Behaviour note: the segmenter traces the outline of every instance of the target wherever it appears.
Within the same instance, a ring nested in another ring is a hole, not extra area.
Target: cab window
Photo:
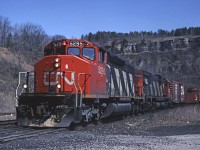
[[[56,54],[59,55],[65,55],[66,54],[65,47],[66,46],[63,46],[56,48]]]
[[[53,55],[54,53],[54,49],[52,49],[48,48],[50,49],[45,49],[44,52],[44,56]]]
[[[78,55],[76,56],[80,55],[80,49],[78,48],[68,48],[68,55]]]
[[[89,58],[87,59],[94,60],[95,58],[95,49],[93,48],[83,48],[82,52],[84,57]]]

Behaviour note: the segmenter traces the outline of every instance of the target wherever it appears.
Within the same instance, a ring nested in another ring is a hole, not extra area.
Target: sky
[[[0,16],[7,17],[13,25],[30,22],[42,26],[46,33],[50,35],[57,35],[55,34],[63,35],[68,38],[80,38],[82,34],[87,34],[90,32],[94,33],[98,31],[112,31],[126,33],[137,31],[156,31],[159,29],[170,30],[183,27],[195,27],[200,26],[200,0],[0,0]]]

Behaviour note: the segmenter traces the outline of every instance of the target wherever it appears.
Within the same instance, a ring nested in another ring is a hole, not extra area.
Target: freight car
[[[191,88],[187,89],[187,91],[185,95],[185,103],[194,104],[195,103],[199,103],[200,101],[200,88]]]
[[[168,105],[171,101],[170,88],[170,82],[160,75],[155,75],[145,71],[136,68],[117,56],[85,40],[79,40],[68,39],[64,40],[55,40],[48,44],[44,49],[44,58],[39,61],[35,64],[33,72],[19,72],[19,83],[16,92],[16,102],[17,124],[21,126],[52,127],[68,127],[73,124],[94,121],[107,118],[112,116],[125,115],[141,112],[154,109],[158,106]]]

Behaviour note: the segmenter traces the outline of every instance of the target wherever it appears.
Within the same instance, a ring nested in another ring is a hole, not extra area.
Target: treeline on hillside
[[[42,26],[28,22],[29,23],[17,24],[13,26],[12,27],[11,23],[7,17],[0,16],[0,47],[5,47],[10,49],[10,50],[20,54],[21,55],[26,55],[27,60],[31,60],[29,59],[29,55],[31,59],[32,58],[38,59],[39,58],[42,56],[43,49],[46,44],[50,41],[56,39],[61,39],[66,38],[62,35],[57,35],[51,36],[47,35],[42,27]]]
[[[4,47],[8,48],[16,53],[26,56],[25,58],[30,61],[30,58],[33,59],[39,59],[42,55],[43,49],[44,47],[49,41],[57,39],[62,39],[66,37],[62,35],[57,35],[51,36],[47,35],[42,27],[42,26],[35,24],[29,22],[27,23],[12,25],[8,18],[0,16],[0,47]],[[93,42],[102,46],[106,46],[105,43],[110,40],[112,46],[113,45],[114,45],[116,41],[121,41],[122,44],[121,49],[123,50],[125,45],[129,42],[132,43],[142,43],[144,41],[150,40],[154,38],[158,38],[182,36],[196,36],[200,35],[200,27],[192,27],[188,28],[184,27],[186,28],[181,28],[169,31],[161,29],[160,29],[156,32],[151,32],[153,31],[147,32],[147,31],[123,33],[111,32],[99,31],[93,34],[91,33],[85,34],[87,35],[82,35],[81,38]],[[30,55],[31,57],[29,58]]]
[[[90,32],[90,33],[81,36],[82,39],[85,39],[89,41],[98,42],[104,41],[112,39],[112,40],[119,39],[131,39],[136,41],[140,41],[144,39],[149,39],[163,37],[167,37],[174,36],[172,37],[181,36],[196,36],[200,35],[200,27],[192,27],[188,28],[184,27],[185,28],[180,28],[173,30],[169,31],[161,29],[160,29],[156,32],[149,31],[151,32],[143,31],[139,32],[137,31],[128,33],[124,33],[110,32],[99,31],[95,33],[94,34]]]

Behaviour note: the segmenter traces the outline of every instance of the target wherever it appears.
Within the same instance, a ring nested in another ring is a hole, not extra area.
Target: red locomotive
[[[125,115],[153,109],[159,106],[169,105],[172,101],[170,90],[170,82],[160,75],[155,75],[142,70],[136,69],[131,65],[125,62],[124,60],[85,40],[79,40],[68,39],[52,41],[44,49],[44,58],[36,63],[33,72],[19,72],[19,84],[16,91],[17,108],[17,124],[21,126],[54,127],[67,127],[75,123],[88,122],[119,115]]]

